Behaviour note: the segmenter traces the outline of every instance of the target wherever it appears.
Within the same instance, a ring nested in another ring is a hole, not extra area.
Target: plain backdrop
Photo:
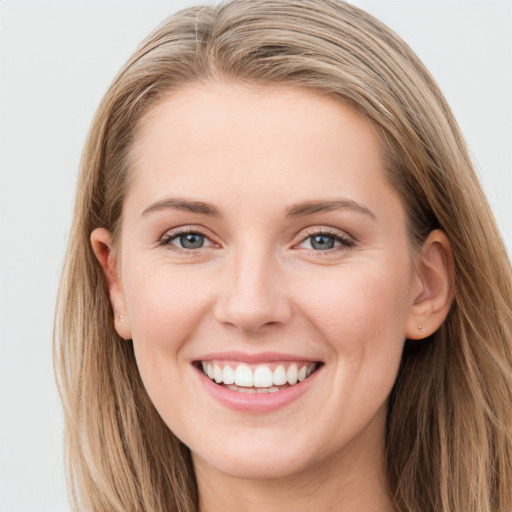
[[[54,381],[51,358],[51,336],[55,296],[72,211],[75,182],[82,145],[96,106],[118,69],[148,32],[173,12],[196,1],[161,1],[67,0],[54,1],[0,0],[0,512],[68,512],[63,465],[61,410]],[[459,121],[509,249],[512,255],[512,38],[512,0],[407,0],[354,1],[389,25],[410,44],[437,79]]]

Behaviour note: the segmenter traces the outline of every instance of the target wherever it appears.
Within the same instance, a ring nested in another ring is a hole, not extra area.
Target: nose
[[[279,268],[276,259],[260,250],[248,248],[234,257],[226,272],[227,276],[219,296],[215,310],[216,320],[226,325],[235,327],[247,334],[253,334],[267,328],[284,324],[291,318],[292,310],[286,287],[283,271]]]

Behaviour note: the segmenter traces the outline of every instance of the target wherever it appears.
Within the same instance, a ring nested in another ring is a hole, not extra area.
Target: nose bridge
[[[228,266],[225,287],[221,293],[217,310],[217,317],[219,321],[236,326],[243,331],[253,332],[264,326],[284,323],[290,315],[291,310],[276,255],[272,249],[249,240],[234,251]]]

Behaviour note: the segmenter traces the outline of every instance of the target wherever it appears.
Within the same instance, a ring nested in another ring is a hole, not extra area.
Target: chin
[[[205,459],[193,453],[194,464],[197,471],[201,465],[207,465],[219,472],[234,478],[250,480],[276,480],[283,479],[301,472],[308,465],[306,461],[298,457],[296,452],[292,455],[283,452],[277,447],[271,450],[257,450],[257,445],[253,451],[242,450],[235,451],[227,450],[217,456],[211,454]]]

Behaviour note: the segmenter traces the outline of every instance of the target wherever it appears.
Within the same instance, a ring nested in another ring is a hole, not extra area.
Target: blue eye
[[[200,233],[196,232],[184,232],[180,233],[167,235],[161,240],[160,245],[170,245],[180,249],[191,250],[195,250],[212,245],[209,239],[204,235]]]
[[[317,251],[327,251],[342,247],[348,248],[353,246],[354,242],[351,240],[338,234],[330,233],[319,233],[308,236],[301,242],[300,247]]]
[[[321,235],[310,236],[310,243],[313,249],[318,250],[325,250],[332,249],[335,245],[336,240],[331,236],[320,234]]]
[[[183,234],[175,238],[173,242],[178,241],[181,247],[188,249],[197,249],[203,247],[205,240],[205,236],[195,233],[186,233],[188,234]],[[176,245],[178,244],[173,244]]]

